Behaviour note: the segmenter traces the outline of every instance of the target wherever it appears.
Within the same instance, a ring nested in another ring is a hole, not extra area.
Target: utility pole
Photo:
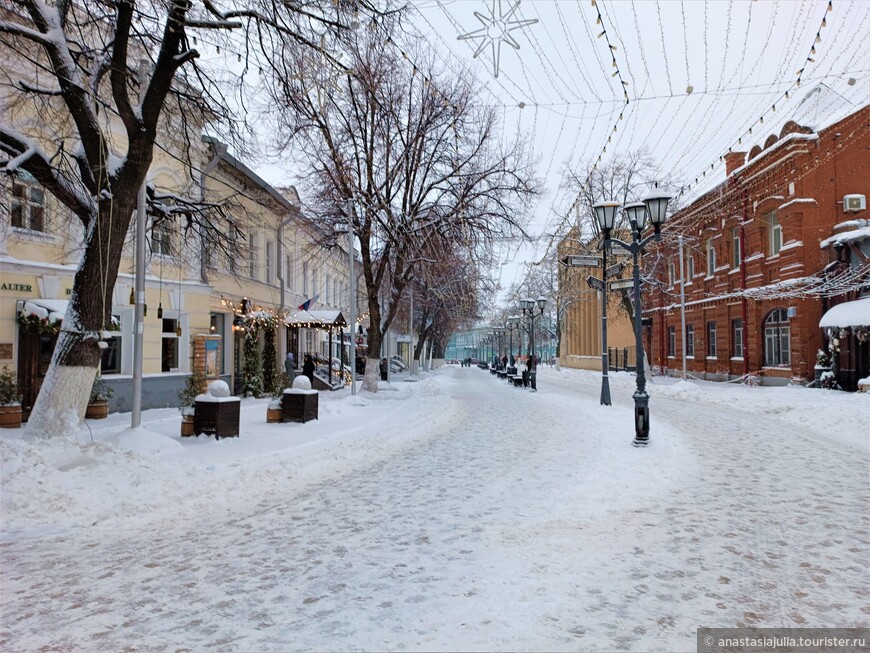
[[[133,381],[131,411],[131,428],[138,428],[141,423],[144,329],[145,283],[146,204],[146,183],[144,179],[137,195],[135,258],[135,293],[133,355]],[[140,58],[139,67],[140,95],[140,103],[144,96],[147,79],[148,61]]]

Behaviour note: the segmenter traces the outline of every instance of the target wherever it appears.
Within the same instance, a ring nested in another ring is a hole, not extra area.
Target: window
[[[215,335],[219,335],[223,338],[225,337],[226,315],[222,313],[210,313],[210,324],[209,333]],[[217,372],[221,374],[226,373],[223,357],[221,357],[217,362]],[[222,351],[221,346],[218,349],[218,354]],[[207,359],[209,355],[207,352]]]
[[[738,268],[742,262],[742,248],[740,238],[740,228],[735,226],[732,230],[732,268]]]
[[[673,260],[670,260],[668,266],[668,274],[669,286],[673,286],[675,282],[675,266]]]
[[[732,357],[737,358],[743,358],[743,319],[732,319]]]
[[[330,284],[331,279],[328,273],[325,278],[324,293],[325,297],[324,300],[327,305],[331,303],[330,299],[331,282]]]
[[[769,256],[777,255],[780,252],[782,244],[782,230],[775,211],[772,211],[767,214],[767,221],[769,233]]]
[[[774,309],[767,317],[764,322],[764,365],[769,366],[779,366],[786,367],[790,365],[790,329],[786,309]]]
[[[286,260],[285,285],[286,288],[294,288],[293,277],[293,265],[291,257],[287,255]]]
[[[676,347],[676,337],[675,326],[668,326],[668,357],[675,357]]]
[[[687,260],[688,276],[687,282],[691,282],[695,274],[695,270],[694,257],[690,255]]]
[[[715,320],[707,323],[707,358],[717,358],[717,329]]]
[[[107,347],[101,351],[101,374],[121,373],[121,331],[110,331],[110,337],[105,340]],[[120,316],[114,314],[112,317],[113,324],[120,325]]]
[[[265,280],[267,283],[271,283],[273,276],[273,255],[274,243],[271,241],[267,241],[265,252]]]
[[[716,253],[713,239],[711,238],[707,240],[706,250],[707,254],[707,277],[711,277],[714,276],[716,265]]]
[[[152,224],[152,240],[151,238],[152,253],[168,256],[172,255],[172,228],[170,223],[165,219],[159,219]]]
[[[309,278],[308,269],[308,264],[304,262],[302,272],[302,292],[303,296],[308,297],[308,276]]]
[[[178,365],[179,336],[177,330],[179,322],[175,319],[162,318],[162,338],[161,361],[161,368],[162,372],[167,372],[177,370]]]
[[[228,245],[227,250],[227,260],[229,271],[234,274],[238,272],[238,262],[236,256],[240,232],[236,226],[231,221],[228,225],[227,234]]]
[[[248,235],[248,276],[253,279],[257,279],[256,241],[256,235],[252,230]]]
[[[334,279],[333,284],[333,292],[334,304],[337,305],[341,304],[339,292],[339,284],[337,279]]]
[[[44,191],[30,174],[19,173],[17,177],[12,179],[12,196],[10,206],[11,226],[18,228],[41,232],[45,231],[45,196]]]
[[[694,325],[686,325],[686,340],[685,344],[686,354],[687,357],[694,357],[695,353],[694,332]]]

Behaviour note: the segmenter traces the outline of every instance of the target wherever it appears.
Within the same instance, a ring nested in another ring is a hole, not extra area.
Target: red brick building
[[[870,350],[866,327],[827,331],[818,326],[823,315],[835,305],[870,295],[870,216],[864,207],[870,190],[870,105],[818,131],[792,120],[747,153],[733,152],[726,156],[727,181],[680,210],[665,224],[666,233],[682,235],[686,333],[682,334],[679,247],[675,236],[658,246],[666,262],[653,289],[644,294],[645,314],[653,328],[647,335],[652,364],[673,373],[681,372],[685,345],[688,373],[701,378],[727,380],[751,373],[767,384],[813,379],[818,349],[826,349],[838,337],[838,377],[844,387],[853,388],[858,379],[870,375]]]

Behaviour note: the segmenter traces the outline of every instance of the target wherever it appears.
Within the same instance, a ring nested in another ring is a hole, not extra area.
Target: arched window
[[[790,366],[790,328],[786,310],[781,308],[770,312],[764,322],[764,366]]]

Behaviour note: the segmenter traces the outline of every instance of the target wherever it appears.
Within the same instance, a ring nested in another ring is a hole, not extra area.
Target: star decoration
[[[483,28],[458,36],[456,40],[467,40],[482,39],[473,55],[476,59],[489,44],[492,48],[493,70],[495,78],[499,76],[500,55],[500,46],[503,41],[518,51],[520,46],[509,33],[514,30],[537,23],[538,19],[511,20],[520,5],[521,0],[517,0],[505,14],[502,9],[502,0],[492,0],[492,8],[490,17],[475,11],[474,16],[483,24]]]

